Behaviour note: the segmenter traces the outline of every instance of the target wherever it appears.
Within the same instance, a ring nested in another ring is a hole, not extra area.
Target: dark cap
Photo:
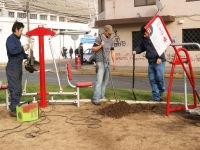
[[[143,36],[146,31],[146,29],[144,27],[147,25],[145,24],[141,27],[140,31]]]

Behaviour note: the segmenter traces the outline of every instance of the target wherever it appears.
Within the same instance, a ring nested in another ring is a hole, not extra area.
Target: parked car
[[[96,56],[94,51],[93,53],[91,48],[86,49],[83,53],[83,62],[86,63],[91,63],[96,62]]]

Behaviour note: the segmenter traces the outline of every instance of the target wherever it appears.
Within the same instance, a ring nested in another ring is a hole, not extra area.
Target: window
[[[105,9],[105,0],[98,0],[98,7],[99,13],[103,12]]]
[[[40,20],[47,20],[47,15],[40,15]]]
[[[59,21],[61,22],[65,22],[65,21],[64,17],[59,17]]]
[[[37,14],[30,14],[30,19],[37,19]]]
[[[57,21],[57,16],[50,16],[50,20],[53,21]]]
[[[15,14],[15,12],[9,12],[9,17],[10,17],[14,18]]]
[[[26,13],[19,13],[18,11],[17,16],[19,18],[26,18]]]
[[[196,1],[200,1],[200,0],[186,0],[186,2]]]
[[[154,5],[156,4],[156,0],[135,0],[134,3],[135,8],[136,7],[141,6]]]
[[[142,35],[140,31],[133,31],[132,34],[132,46],[133,50],[140,45],[142,39]]]
[[[200,43],[200,35],[199,37],[200,33],[200,28],[195,28],[193,29],[182,29],[182,42],[185,43]],[[199,51],[198,47],[194,45],[189,45],[191,46],[182,46],[189,51],[197,51],[197,50]]]

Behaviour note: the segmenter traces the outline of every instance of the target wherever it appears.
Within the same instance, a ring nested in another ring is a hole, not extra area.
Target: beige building
[[[99,0],[99,12],[98,19],[95,23],[95,28],[101,28],[107,24],[111,24],[116,31],[113,37],[115,43],[115,47],[117,59],[117,66],[133,66],[131,51],[140,43],[141,36],[139,32],[141,26],[146,23],[150,21],[155,14],[156,14],[162,17],[169,32],[171,37],[175,43],[191,43],[195,42],[200,43],[200,10],[199,8],[200,4],[200,0],[160,0],[161,5],[163,9],[159,11],[156,4],[156,0]],[[184,46],[189,52],[193,67],[198,67],[200,64],[200,53],[198,47],[194,46]],[[147,61],[143,52],[142,54],[136,55],[135,62],[136,66],[143,66],[147,65]],[[167,60],[171,61],[175,52],[173,47],[169,46],[165,53]],[[168,63],[166,63],[167,66],[172,66]],[[184,58],[184,53],[180,55]],[[101,32],[103,32],[102,28]]]

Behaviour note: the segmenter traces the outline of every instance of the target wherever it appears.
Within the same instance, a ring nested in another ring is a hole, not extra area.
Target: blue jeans
[[[165,62],[162,62],[162,63],[158,65],[155,63],[149,63],[148,70],[148,75],[152,90],[152,99],[155,100],[160,100],[160,95],[162,95],[164,93],[165,89],[164,76],[165,66]]]
[[[108,82],[109,76],[109,65],[108,67],[107,63],[100,62],[96,62],[96,66],[98,71],[97,72],[94,88],[94,92],[92,101],[95,102],[99,102],[100,99],[105,97],[105,92],[106,86]]]

